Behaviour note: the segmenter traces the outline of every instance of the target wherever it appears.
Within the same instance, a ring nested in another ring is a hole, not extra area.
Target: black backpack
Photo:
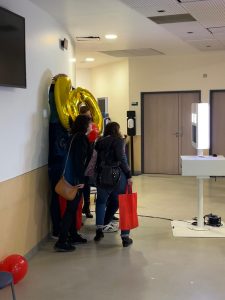
[[[115,187],[118,183],[120,179],[121,175],[121,170],[119,166],[121,164],[118,162],[113,161],[113,140],[107,147],[105,150],[97,154],[100,155],[100,161],[101,161],[98,172],[97,181],[98,185],[101,187],[111,188]]]

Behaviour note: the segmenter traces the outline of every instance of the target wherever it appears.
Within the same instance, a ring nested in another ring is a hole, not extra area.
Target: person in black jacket
[[[90,185],[88,181],[88,177],[86,177],[85,180],[85,184],[83,190],[82,189],[83,194],[83,198],[84,202],[83,206],[82,213],[86,215],[87,218],[93,218],[93,216],[90,210]],[[79,114],[81,115],[85,115],[91,118],[91,114],[90,110],[87,106],[83,106],[83,104],[79,109]],[[93,148],[92,144],[91,147]]]
[[[91,154],[89,141],[86,135],[90,129],[91,121],[89,117],[79,115],[72,124],[71,131],[72,135],[70,143],[71,143],[71,147],[69,153],[64,176],[67,181],[73,186],[77,186],[81,189],[84,187],[85,178],[84,177],[84,173]],[[67,205],[66,210],[62,219],[60,231],[58,240],[55,245],[55,251],[66,252],[75,250],[74,245],[80,243],[85,243],[88,241],[78,234],[75,226],[76,222],[76,213],[78,205],[81,200],[81,190],[77,190],[78,192],[74,200],[70,201],[67,201]]]
[[[131,177],[131,172],[129,167],[127,161],[125,153],[125,147],[123,139],[120,133],[120,127],[118,123],[114,122],[111,122],[106,125],[103,138],[100,138],[96,143],[95,149],[97,152],[97,161],[96,165],[97,175],[97,188],[96,211],[96,235],[94,239],[97,242],[101,240],[104,236],[103,229],[105,224],[109,224],[112,220],[115,213],[118,209],[118,194],[124,194],[127,184],[132,184]],[[102,170],[103,165],[114,166],[119,166],[120,174],[119,181],[112,186],[104,186],[101,182],[100,178]],[[129,230],[121,231],[122,243],[124,247],[131,245],[133,241],[129,236]]]

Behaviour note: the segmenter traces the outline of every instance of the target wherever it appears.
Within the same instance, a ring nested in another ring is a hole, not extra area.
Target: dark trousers
[[[90,211],[90,185],[87,183],[85,183],[84,188],[82,190],[84,203],[82,211],[84,212],[82,213],[89,213]]]
[[[61,223],[61,227],[59,237],[59,243],[64,243],[67,241],[69,234],[73,237],[77,235],[76,222],[76,214],[80,200],[81,200],[81,191],[78,191],[78,192],[74,200],[70,201],[67,201],[67,206],[63,217]]]

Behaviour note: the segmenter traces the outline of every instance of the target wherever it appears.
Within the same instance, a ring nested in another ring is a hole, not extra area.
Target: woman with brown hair
[[[67,201],[66,211],[65,212],[62,219],[61,226],[59,234],[59,238],[55,245],[55,250],[59,252],[63,252],[74,251],[75,249],[74,245],[76,244],[87,243],[87,240],[78,234],[75,226],[76,222],[76,213],[79,203],[81,200],[81,190],[84,186],[85,180],[84,175],[87,164],[90,158],[90,145],[86,134],[90,131],[91,121],[89,117],[79,115],[72,124],[71,133],[72,133],[71,142],[70,140],[71,145],[64,175],[65,179],[73,186],[78,186],[79,189],[73,201]]]
[[[120,132],[120,127],[118,123],[114,122],[111,122],[106,125],[104,132],[104,136],[97,141],[95,148],[97,152],[97,162],[96,166],[97,174],[97,188],[96,211],[96,235],[94,239],[97,242],[101,240],[104,236],[103,229],[105,224],[109,224],[112,220],[114,215],[118,209],[118,194],[124,194],[126,189],[127,184],[131,184],[131,172],[126,159],[124,141]],[[109,185],[103,182],[105,178],[102,178],[104,169],[108,168],[110,170],[111,166],[115,166],[115,172],[113,180],[114,184]],[[132,240],[129,236],[129,230],[121,231],[121,235],[123,247],[126,247],[132,244]]]

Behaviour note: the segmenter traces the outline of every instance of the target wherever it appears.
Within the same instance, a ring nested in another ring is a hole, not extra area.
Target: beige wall
[[[0,235],[1,239],[0,248],[0,260],[6,256],[17,253],[23,255],[27,253],[43,239],[49,233],[49,189],[47,171],[47,167],[43,167],[25,174],[0,183]]]
[[[143,92],[168,91],[178,91],[197,90],[201,90],[202,101],[207,102],[209,98],[209,89],[220,89],[225,88],[225,84],[224,80],[225,76],[225,53],[213,53],[207,54],[203,53],[203,54],[193,56],[161,56],[129,59],[129,85],[130,101],[139,101],[139,105],[136,109],[137,117],[138,132],[140,135],[140,93]],[[207,74],[207,78],[203,78],[203,74]]]
[[[92,91],[91,91],[96,98],[104,97],[108,97],[109,109],[109,114],[112,120],[118,122],[121,126],[122,133],[126,133],[126,112],[129,108],[129,76],[128,61],[124,60],[119,62],[98,67],[91,70],[91,81]]]
[[[76,82],[75,87],[81,87],[86,89],[92,92],[91,77],[91,73],[90,69],[78,69],[80,68],[76,69]]]
[[[201,98],[203,102],[208,102],[210,89],[225,89],[225,53],[201,53],[200,55],[190,56],[160,56],[140,58],[133,58],[129,60],[129,87],[130,101],[138,101],[139,105],[136,107],[129,107],[136,110],[137,130],[138,135],[140,135],[141,109],[141,92],[173,91],[201,90]],[[141,141],[140,137],[135,137],[135,169],[140,167],[141,163],[140,148],[141,150]],[[207,74],[207,78],[203,78],[203,74]]]

